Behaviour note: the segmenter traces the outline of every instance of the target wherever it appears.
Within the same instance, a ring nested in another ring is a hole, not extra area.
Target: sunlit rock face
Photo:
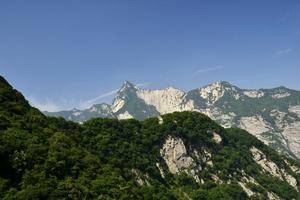
[[[247,90],[243,92],[243,94],[251,98],[260,98],[264,96],[264,93],[262,91],[252,90]]]
[[[182,139],[169,136],[165,141],[165,142],[160,151],[161,156],[162,156],[166,163],[171,173],[176,174],[180,173],[182,171],[191,167],[195,167],[196,165],[195,161],[187,154],[187,151]]]
[[[160,154],[167,166],[169,170],[172,174],[177,175],[181,173],[185,173],[189,175],[194,178],[196,182],[202,182],[197,174],[206,166],[212,166],[213,164],[211,160],[211,154],[206,150],[199,147],[199,150],[195,149],[188,153],[186,146],[181,138],[177,137],[168,136],[160,150]]]
[[[195,160],[187,154],[187,151],[182,139],[169,136],[166,140],[161,150],[160,149],[160,153],[162,157],[166,163],[170,172],[173,174],[179,174],[182,172],[184,172],[191,176],[198,182],[200,182],[200,178],[197,174],[201,168],[201,166],[197,166],[197,164]]]
[[[137,91],[137,94],[139,98],[143,99],[146,103],[155,107],[157,111],[161,114],[171,113],[177,111],[195,110],[194,109],[192,100],[187,102],[185,102],[185,98],[186,94],[182,91],[171,87],[161,90],[143,90],[141,89]]]

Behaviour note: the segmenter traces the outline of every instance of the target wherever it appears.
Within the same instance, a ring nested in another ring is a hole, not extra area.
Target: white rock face
[[[213,163],[211,159],[212,157],[211,153],[209,152],[205,149],[201,149],[201,154],[199,151],[195,150],[194,150],[193,154],[197,159],[199,161],[202,163],[204,163],[209,166],[213,166]],[[201,166],[198,166],[199,169],[201,169]]]
[[[260,185],[253,177],[246,174],[244,170],[241,171],[242,176],[240,181],[245,184],[250,183],[254,184],[255,185]]]
[[[252,154],[254,161],[260,165],[263,169],[265,171],[273,175],[274,176],[279,178],[282,179],[282,177],[279,169],[275,163],[271,161],[268,161],[265,155],[265,154],[255,147],[252,147],[250,150]]]
[[[282,198],[278,197],[278,195],[277,195],[272,192],[267,192],[268,199],[271,200],[282,200],[280,199]]]
[[[222,141],[222,137],[218,134],[214,132],[213,135],[213,140],[218,144],[220,144]]]
[[[283,92],[281,93],[274,94],[271,96],[275,99],[278,99],[287,97],[291,95],[291,94],[287,92]]]
[[[160,116],[158,116],[159,124],[163,124],[163,118]]]
[[[160,153],[162,157],[165,161],[168,167],[170,172],[173,174],[178,174],[182,172],[184,172],[191,176],[198,182],[200,182],[199,176],[197,174],[201,168],[201,166],[197,166],[197,164],[195,160],[187,154],[187,151],[185,146],[181,138],[176,138],[169,136],[165,141],[165,142],[160,151]]]
[[[93,106],[88,110],[91,112],[96,112],[97,110],[98,109],[94,106]]]
[[[134,117],[127,111],[118,115],[118,119],[122,120],[123,119],[130,119]]]
[[[291,165],[290,167],[292,170],[294,172],[298,174],[300,174],[300,168],[296,167],[298,166]]]
[[[250,197],[254,195],[256,194],[251,190],[248,188],[247,188],[245,183],[239,181],[238,183],[242,188],[249,198]]]
[[[260,116],[254,116],[252,117],[241,117],[240,121],[240,125],[239,125],[241,128],[246,130],[254,135],[258,138],[263,141],[267,144],[269,144],[269,141],[261,135],[263,133],[268,132],[272,130],[271,126]]]
[[[192,111],[194,108],[193,102],[191,101],[184,103],[183,102],[186,95],[183,91],[171,87],[161,90],[145,90],[139,89],[137,93],[138,97],[142,99],[149,105],[151,105],[155,107],[157,111],[161,114],[171,113],[171,112],[188,110]]]
[[[123,99],[119,98],[115,99],[111,108],[113,113],[116,113],[118,111],[124,106],[125,102]]]
[[[281,170],[283,176],[286,181],[298,191],[297,184],[297,180],[291,175],[286,172],[287,171]]]
[[[290,111],[288,112],[294,113],[298,115],[299,118],[300,116],[300,105],[298,106],[290,106],[288,110]]]
[[[275,124],[277,129],[281,130],[281,133],[285,127],[289,124],[284,118],[286,117],[288,113],[282,112],[278,110],[274,109],[276,110],[272,110],[270,113],[270,116],[275,119]]]
[[[286,160],[284,160],[286,164],[290,167],[292,171],[298,174],[300,174],[300,168],[291,164],[291,163]]]
[[[182,140],[183,139],[178,138],[168,137],[165,142],[160,152],[161,155],[165,161],[169,169],[172,174],[177,174],[186,169],[192,166],[194,167],[195,163],[193,159],[189,156],[187,154],[186,148]]]
[[[75,111],[77,112],[73,112],[73,113],[74,116],[78,116],[82,113],[79,111]]]
[[[205,87],[199,89],[199,93],[202,98],[207,100],[209,105],[213,104],[221,98],[224,94],[224,90],[222,88],[222,84],[219,82],[215,82],[217,83],[214,83]]]
[[[264,92],[256,90],[247,90],[249,91],[244,91],[243,94],[251,98],[260,98],[264,96]]]
[[[160,172],[162,178],[165,178],[165,175],[163,170],[159,163],[156,163],[156,165]]]
[[[218,184],[223,184],[223,182],[217,175],[213,174],[211,174],[211,177],[214,182]]]
[[[233,95],[236,100],[239,100],[240,98],[240,94],[237,93]]]
[[[285,171],[284,169],[280,169],[274,162],[267,160],[266,155],[261,151],[255,147],[251,147],[250,151],[252,154],[254,161],[261,166],[264,171],[280,179],[281,180],[285,180],[293,187],[298,191],[296,179]]]
[[[223,126],[224,128],[226,125],[224,124],[228,124],[228,125],[231,123],[226,123],[229,121],[234,118],[229,114],[227,114],[221,113],[223,112],[216,108],[205,108],[207,109],[203,109],[197,110],[199,109],[193,110],[201,113],[202,113],[206,115],[212,119],[215,120],[219,120],[225,122],[220,124]]]
[[[108,114],[113,115],[111,108],[108,104],[103,104],[99,105],[94,105],[87,110],[90,112],[96,112],[100,114]]]
[[[214,120],[216,120],[225,128],[231,128],[234,123],[234,118],[236,117],[235,113],[231,112],[227,113],[224,113],[218,109],[206,109],[201,112],[207,115]]]
[[[277,128],[280,132],[282,134],[278,134],[277,136],[282,139],[282,145],[286,146],[286,148],[293,152],[299,159],[300,157],[300,122],[298,122],[294,119],[290,117],[289,116],[287,119],[288,113],[282,112],[277,110],[273,110],[270,112],[270,116],[275,118],[275,124]],[[299,115],[300,113],[300,106],[292,106],[294,107],[289,107],[289,112]]]
[[[300,122],[296,122],[291,124],[290,124],[284,128],[282,135],[285,137],[288,142],[289,149],[300,158]]]

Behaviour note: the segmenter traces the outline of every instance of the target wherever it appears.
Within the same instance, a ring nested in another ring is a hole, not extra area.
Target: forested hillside
[[[245,131],[237,128],[225,129],[206,116],[197,112],[178,112],[140,121],[134,119],[122,120],[97,118],[89,120],[81,125],[61,118],[46,117],[38,110],[30,106],[21,93],[11,87],[4,78],[0,77],[0,199],[7,199],[179,199],[197,199],[205,200],[228,199],[299,199],[300,165],[291,159],[281,156]]]

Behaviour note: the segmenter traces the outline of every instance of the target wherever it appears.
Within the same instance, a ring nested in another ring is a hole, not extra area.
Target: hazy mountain
[[[248,131],[267,144],[279,151],[291,155],[289,156],[300,158],[300,92],[283,87],[268,89],[251,90],[241,89],[227,82],[218,82],[187,92],[171,87],[165,89],[155,90],[148,90],[140,88],[127,81],[126,81],[116,95],[111,106],[107,105],[105,109],[94,111],[93,107],[100,107],[101,105],[95,105],[91,108],[83,111],[76,110],[51,113],[46,113],[47,115],[56,116],[61,116],[69,120],[80,122],[84,121],[93,117],[114,117],[119,119],[134,118],[142,120],[147,118],[177,111],[197,111],[205,114],[217,121],[223,126],[227,128],[233,126],[239,127]]]
[[[237,200],[250,199],[299,199],[300,164],[289,158],[282,156],[245,131],[237,128],[225,129],[205,115],[195,112],[176,112],[140,121],[132,119],[128,120],[108,119],[100,118],[89,120],[82,124],[76,123],[59,118],[47,117],[36,109],[30,106],[21,93],[11,87],[1,76],[0,79],[0,199],[158,199],[177,199],[181,200],[198,199],[208,200],[229,199]],[[164,97],[169,94],[165,101],[180,102],[180,105],[173,104],[169,109],[186,109],[183,104],[189,105],[188,101],[181,101],[180,98],[187,98],[186,94],[172,88],[159,91],[149,91],[141,90],[127,83],[119,92],[119,99],[111,109],[116,113],[126,106],[129,111],[134,106],[145,107],[145,112],[153,112],[154,105],[150,106],[149,101],[154,103],[162,113],[165,107],[151,98],[152,95]],[[138,99],[137,105],[130,103],[131,98]],[[92,109],[107,110],[108,106],[102,106]],[[138,95],[143,96],[149,103],[142,101]],[[217,94],[210,103],[217,100]],[[127,111],[123,110],[118,116]],[[146,113],[142,111],[137,114]]]
[[[106,118],[115,118],[115,116],[111,109],[111,106],[107,104],[103,103],[104,104],[98,104],[94,105],[88,109],[82,110],[77,109],[75,108],[69,111],[49,112],[45,112],[43,113],[49,116],[60,116],[68,120],[71,120],[77,122],[82,122],[87,120],[91,118],[101,117]]]

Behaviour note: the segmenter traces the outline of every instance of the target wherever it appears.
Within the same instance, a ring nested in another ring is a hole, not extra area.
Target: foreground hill
[[[78,122],[82,122],[94,117],[103,117],[123,119],[132,118],[142,120],[148,118],[178,111],[195,111],[203,113],[220,123],[223,127],[228,128],[234,126],[245,129],[259,139],[279,152],[298,159],[300,158],[300,92],[283,87],[271,89],[249,90],[241,89],[226,82],[217,82],[207,86],[187,92],[182,91],[172,87],[159,90],[148,90],[142,89],[126,81],[117,94],[113,101],[112,105],[103,104],[95,105],[88,109],[84,110],[75,110],[52,113],[45,112],[46,115],[55,116],[61,116],[68,120],[72,120]]]
[[[220,199],[299,199],[300,165],[291,159],[280,156],[273,150],[245,131],[237,128],[225,129],[206,116],[197,112],[176,112],[172,114],[166,114],[158,118],[150,118],[143,121],[138,121],[134,119],[124,120],[98,118],[89,120],[81,125],[59,118],[46,117],[36,109],[31,107],[21,94],[10,86],[4,79],[0,77],[0,157],[1,161],[0,170],[0,199],[7,199],[207,199],[211,200]]]

